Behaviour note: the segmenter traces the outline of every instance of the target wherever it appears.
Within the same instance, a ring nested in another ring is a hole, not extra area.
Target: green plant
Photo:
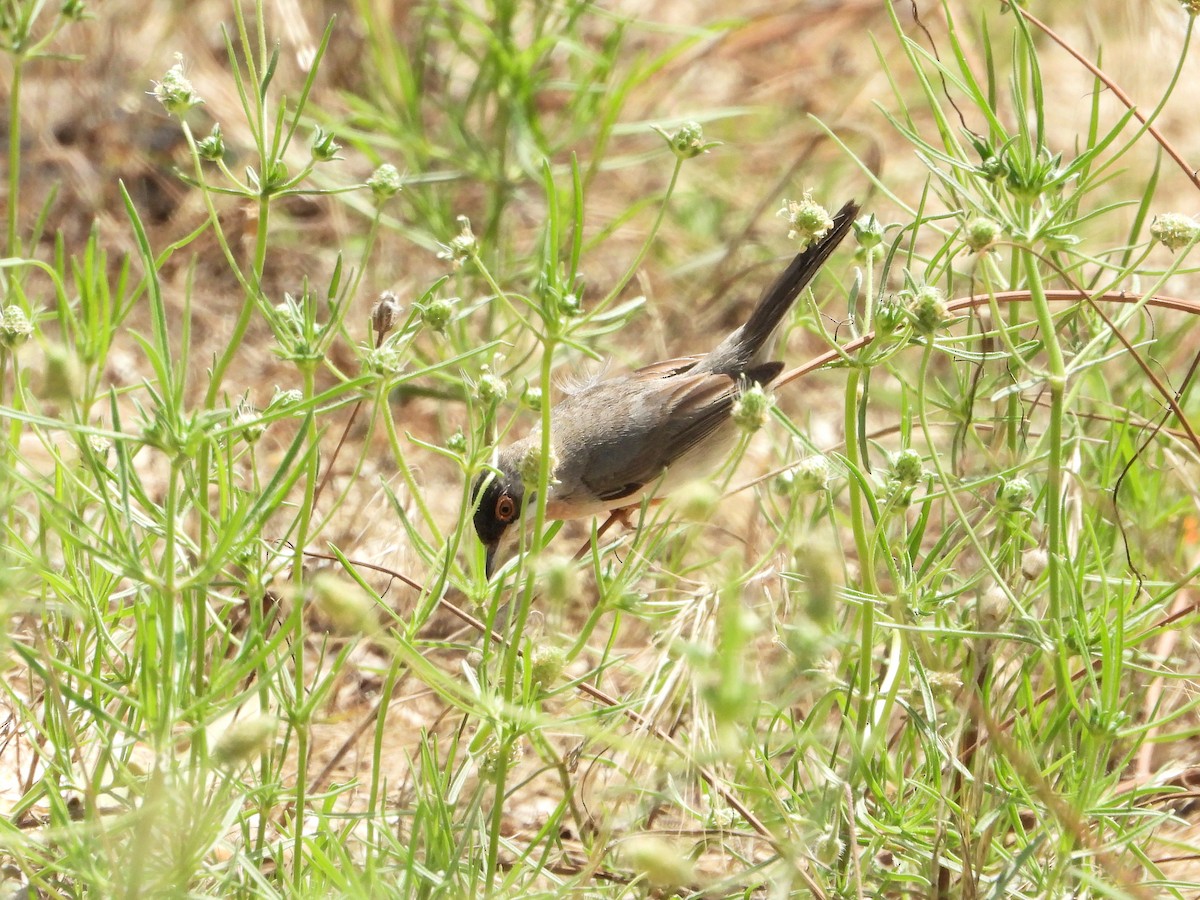
[[[221,77],[236,106],[196,90],[214,71],[179,61],[152,88],[185,137],[181,181],[197,215],[155,227],[123,190],[118,211],[132,254],[120,255],[99,223],[84,240],[41,241],[50,203],[24,218],[35,173],[22,157],[22,86],[81,10],[26,2],[1,15],[10,60],[7,254],[0,261],[0,579],[8,743],[0,744],[3,877],[50,896],[750,896],[1133,896],[1195,889],[1164,857],[1176,785],[1155,776],[1153,750],[1195,735],[1194,650],[1170,642],[1196,615],[1183,590],[1196,576],[1191,321],[1200,306],[1182,296],[1199,227],[1189,215],[1153,215],[1182,154],[1167,141],[1159,115],[1180,91],[1191,20],[1159,103],[1112,116],[1099,98],[1124,93],[1096,62],[1052,59],[1037,36],[1058,37],[1026,8],[944,9],[946,25],[908,33],[890,3],[875,30],[877,70],[893,89],[869,120],[925,167],[916,183],[882,175],[845,127],[792,123],[796,138],[818,131],[873,191],[853,263],[836,257],[782,337],[791,360],[806,340],[825,349],[743,413],[749,433],[725,469],[662,505],[643,504],[625,528],[553,523],[536,503],[519,559],[488,583],[470,523],[471,488],[497,443],[551,409],[559,373],[613,352],[625,363],[659,358],[658,332],[673,352],[712,346],[714,329],[680,283],[751,260],[752,248],[686,260],[674,237],[717,243],[722,226],[700,214],[724,165],[759,187],[749,146],[723,118],[774,122],[769,111],[660,106],[671,80],[729,50],[722,40],[763,24],[739,18],[670,29],[590,4],[486,2],[407,7],[404,29],[368,2],[325,30],[301,66],[271,40],[266,6],[232,4]],[[760,200],[771,256],[822,213],[805,201]],[[1096,87],[1076,128],[1046,70],[1086,64]],[[345,225],[306,233],[291,212],[302,200]],[[554,468],[546,446],[527,467],[543,498]],[[128,353],[140,362],[134,379],[114,374]],[[344,68],[346,34],[361,52]],[[673,322],[699,343],[680,347]]]

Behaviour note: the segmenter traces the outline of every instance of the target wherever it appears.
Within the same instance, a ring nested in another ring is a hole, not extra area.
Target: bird
[[[746,321],[707,354],[668,359],[578,388],[552,407],[549,417],[551,469],[545,507],[548,520],[583,518],[634,506],[647,496],[666,495],[677,486],[716,470],[737,443],[738,429],[731,414],[739,394],[750,384],[766,387],[782,373],[783,362],[766,360],[772,337],[798,297],[848,233],[859,210],[853,200],[842,207],[823,236],[800,252],[763,294]],[[534,500],[534,490],[526,488],[521,472],[542,448],[540,425],[524,437],[497,451],[492,464],[478,476],[472,489],[473,525],[486,551],[484,576],[490,579],[519,534],[518,523],[527,504]]]

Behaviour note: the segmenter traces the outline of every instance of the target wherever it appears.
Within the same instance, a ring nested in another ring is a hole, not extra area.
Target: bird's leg
[[[635,528],[631,516],[640,509],[640,505],[631,505],[610,511],[608,516],[595,534],[598,541],[614,524],[619,522],[628,530]],[[577,561],[584,557],[592,545],[589,539],[572,558]],[[657,498],[649,502],[656,504],[663,501]]]
[[[631,518],[634,512],[641,507],[634,505],[620,508],[610,511],[609,517],[599,531],[597,535],[602,535],[606,529],[610,527],[614,522],[618,522],[628,530],[635,528]]]

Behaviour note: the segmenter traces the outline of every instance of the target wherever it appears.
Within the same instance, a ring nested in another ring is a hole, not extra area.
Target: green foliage
[[[1152,112],[1105,117],[1097,100],[1076,134],[1054,119],[1034,25],[1017,11],[976,21],[946,6],[949,29],[911,39],[889,4],[893,30],[875,35],[892,92],[875,119],[925,167],[920,184],[891,184],[826,130],[875,191],[877,212],[857,222],[855,265],[837,256],[800,317],[828,347],[835,395],[843,442],[817,448],[787,392],[743,397],[746,438],[723,470],[665,505],[643,504],[622,533],[592,527],[575,561],[573,535],[536,500],[518,557],[489,584],[471,526],[471,487],[497,444],[537,415],[546,442],[526,473],[542,499],[553,475],[547,424],[559,370],[632,341],[631,356],[655,352],[635,336],[647,303],[627,290],[682,204],[680,181],[737,146],[710,141],[692,118],[665,128],[627,121],[632,100],[703,37],[736,31],[737,20],[683,35],[654,53],[632,40],[645,24],[583,1],[415,4],[400,35],[380,3],[352,4],[363,63],[341,97],[321,88],[345,21],[327,26],[304,73],[288,85],[262,8],[231,4],[225,77],[241,113],[197,138],[191,122],[210,110],[181,60],[152,87],[188,147],[182,182],[204,222],[170,238],[148,227],[129,190],[119,190],[128,257],[106,244],[99,227],[38,257],[41,212],[22,230],[22,78],[82,17],[82,4],[11,3],[0,15],[0,37],[12,66],[6,244],[0,268],[0,601],[9,733],[25,755],[0,832],[4,874],[50,896],[644,896],[1137,895],[1145,887],[1187,893],[1158,863],[1171,789],[1144,775],[1143,754],[1196,733],[1196,700],[1161,688],[1195,670],[1193,648],[1169,649],[1183,587],[1195,578],[1195,458],[1187,327],[1171,327],[1200,308],[1163,292],[1186,277],[1197,224],[1182,214],[1150,220],[1163,171],[1132,167],[1179,76]],[[286,204],[315,197],[338,203],[352,224],[339,252],[306,257],[288,291],[274,273],[299,255]],[[192,337],[207,278],[221,285],[228,339],[211,359],[196,358]],[[405,594],[379,580],[353,535],[382,531],[405,550]],[[806,236],[829,216],[808,194],[784,204],[773,246]],[[599,289],[582,273],[635,220],[643,237]],[[602,175],[618,167],[661,185],[650,198],[624,194],[596,211]],[[736,487],[733,475],[755,432],[779,465],[767,478]],[[264,400],[235,364],[257,349],[288,385]],[[140,353],[139,377],[122,385],[111,374],[122,341]],[[387,522],[356,521],[363,490],[387,496]],[[436,401],[427,432],[405,418],[413,397]],[[400,264],[407,249],[405,281],[363,302]],[[714,219],[689,216],[679,229],[716,229]],[[245,236],[226,213],[253,209]],[[456,609],[466,632],[446,629],[444,610]],[[694,110],[707,123],[730,110]]]

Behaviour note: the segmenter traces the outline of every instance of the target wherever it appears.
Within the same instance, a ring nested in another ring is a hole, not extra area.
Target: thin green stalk
[[[1047,441],[1046,506],[1048,569],[1048,608],[1051,630],[1056,642],[1056,679],[1058,688],[1066,696],[1073,696],[1065,649],[1063,621],[1062,499],[1064,399],[1067,377],[1065,361],[1056,328],[1038,268],[1035,254],[1026,251],[1022,256],[1032,302],[1048,361],[1047,384],[1049,395]]]
[[[511,709],[516,701],[517,671],[524,642],[523,638],[532,606],[536,580],[533,572],[527,570],[520,596],[510,611],[507,632],[510,638],[506,644],[503,662],[502,689],[505,707]],[[514,729],[510,735],[507,728],[498,737],[500,744],[496,769],[494,806],[489,834],[486,881],[488,895],[493,892],[499,857],[499,845],[505,809],[504,800],[510,750],[520,734]],[[551,462],[550,402],[543,402],[541,406],[541,439],[539,477],[537,489],[532,552],[540,552],[542,536],[546,521],[546,502],[551,476]],[[541,365],[541,384],[552,384],[552,366],[556,335],[549,332],[545,337]]]
[[[873,529],[867,527],[865,505],[862,489],[857,479],[850,477],[848,483],[849,514],[860,566],[861,589],[865,597],[860,624],[858,677],[859,713],[856,730],[861,740],[870,720],[870,700],[873,671],[873,654],[875,618],[874,601],[879,594],[875,576]],[[849,370],[845,392],[844,427],[847,460],[856,467],[862,466],[863,458],[859,442],[859,386],[862,373],[861,367]]]
[[[389,408],[385,390],[381,388],[381,394],[376,401],[377,407],[383,410],[382,420],[384,424],[393,458],[396,462],[403,481],[409,492],[411,499],[416,505],[421,517],[434,536],[440,534],[436,520],[425,499],[425,495],[413,472],[400,443],[400,438],[394,417]]]
[[[293,701],[296,710],[305,712],[302,720],[294,721],[297,744],[297,769],[295,779],[295,808],[293,862],[293,878],[295,885],[301,884],[305,867],[304,836],[309,738],[308,705],[305,700],[307,690],[305,668],[305,626],[303,594],[305,582],[303,568],[313,509],[313,501],[319,474],[319,457],[314,453],[309,456],[305,478],[304,497],[299,507],[292,572],[292,585],[297,593],[292,625]],[[315,363],[306,359],[300,364],[304,381],[304,400],[309,402],[315,395]],[[305,423],[310,447],[318,440],[318,433],[315,420],[310,413]]]
[[[177,535],[181,470],[179,459],[173,459],[169,470],[166,499],[164,505],[164,548],[161,560],[162,570],[161,588],[158,599],[158,610],[162,640],[162,703],[158,717],[155,750],[161,750],[169,745],[176,706],[176,647],[175,634],[177,593],[176,589],[177,547]]]

